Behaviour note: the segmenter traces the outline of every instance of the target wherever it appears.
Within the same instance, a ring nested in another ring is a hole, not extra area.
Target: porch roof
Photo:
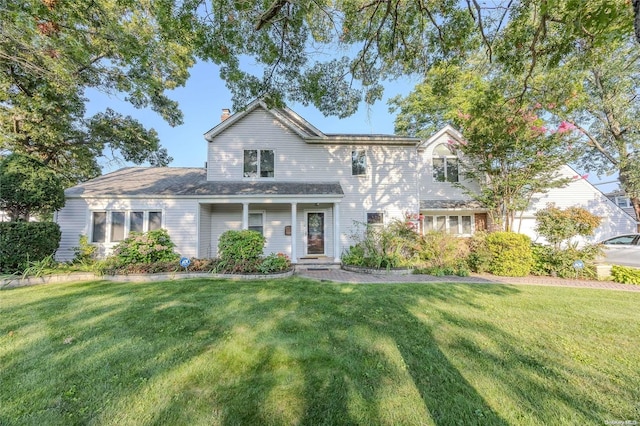
[[[485,208],[481,203],[475,200],[454,200],[450,199],[446,200],[437,200],[434,199],[430,200],[420,200],[420,210],[448,210],[455,209],[459,210],[463,209],[474,210],[484,210]]]
[[[271,180],[239,181],[207,181],[206,170],[202,168],[146,167],[127,167],[80,184],[66,190],[65,195],[69,197],[145,197],[194,196],[198,197],[215,196],[274,196],[341,196],[345,195],[339,182],[286,182]]]

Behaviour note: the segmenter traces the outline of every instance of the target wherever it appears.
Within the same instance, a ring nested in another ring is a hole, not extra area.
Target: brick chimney
[[[231,115],[230,109],[226,108],[222,109],[221,121],[224,121],[230,117]]]

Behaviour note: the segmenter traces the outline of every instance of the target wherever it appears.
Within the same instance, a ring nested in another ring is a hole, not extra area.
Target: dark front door
[[[316,254],[321,255],[325,253],[324,245],[325,241],[324,234],[324,213],[320,212],[309,212],[307,215],[307,254],[311,255]]]

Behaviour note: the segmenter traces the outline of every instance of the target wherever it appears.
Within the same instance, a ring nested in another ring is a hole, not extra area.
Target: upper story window
[[[244,150],[244,156],[243,177],[248,178],[254,178],[258,177],[263,178],[274,177],[275,165],[275,158],[273,150]]]
[[[365,150],[352,150],[352,175],[357,176],[366,174],[366,154]]]
[[[162,211],[132,211],[128,212],[122,211],[94,211],[91,218],[92,222],[91,229],[91,241],[95,243],[115,243],[121,241],[131,232],[144,232],[162,228]]]
[[[615,198],[616,202],[617,205],[622,208],[626,208],[631,207],[630,199],[627,197],[616,196]]]
[[[432,160],[433,168],[433,179],[437,182],[459,182],[459,176],[458,157],[444,144],[439,144],[434,148]]]

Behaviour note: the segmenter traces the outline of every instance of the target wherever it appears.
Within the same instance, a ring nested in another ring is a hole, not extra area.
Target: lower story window
[[[144,232],[162,228],[162,211],[97,211],[92,213],[91,218],[92,222],[91,227],[91,241],[95,243],[113,243],[121,241],[131,232]]]
[[[367,222],[366,222],[368,226],[383,226],[384,222],[384,213],[380,212],[374,212],[372,213],[367,213]]]
[[[125,212],[111,212],[111,229],[110,242],[118,242],[124,239],[125,233]]]
[[[107,213],[105,212],[93,212],[92,217],[93,226],[92,227],[92,242],[100,243],[106,241]]]
[[[262,235],[264,235],[264,226],[263,213],[249,213],[249,224],[248,229],[253,231],[258,232]]]
[[[445,232],[455,235],[470,235],[472,232],[472,217],[469,215],[425,215],[424,220],[424,232],[434,231]]]

